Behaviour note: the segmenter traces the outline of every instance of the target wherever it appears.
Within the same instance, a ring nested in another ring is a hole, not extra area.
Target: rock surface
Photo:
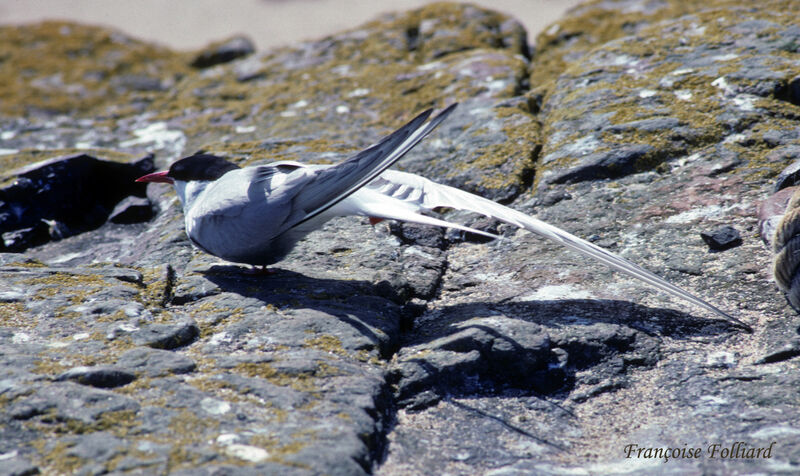
[[[462,103],[450,119],[397,166],[502,202],[611,249],[752,323],[751,335],[523,232],[478,218],[450,212],[450,217],[511,238],[490,243],[457,233],[341,217],[311,235],[270,275],[257,275],[199,252],[186,239],[175,193],[160,185],[147,188],[149,207],[131,190],[108,199],[100,223],[111,215],[124,217],[62,235],[38,224],[60,221],[49,213],[3,232],[40,239],[0,257],[0,474],[430,474],[534,474],[791,473],[800,471],[799,320],[769,279],[770,254],[758,240],[755,203],[770,194],[781,170],[797,159],[799,147],[800,12],[795,1],[705,2],[598,0],[582,5],[537,40],[538,50],[531,56],[525,32],[512,18],[471,6],[440,4],[390,16],[328,38],[195,69],[190,64],[204,52],[176,53],[102,29],[62,23],[0,28],[0,121],[4,188],[24,185],[23,166],[78,154],[126,163],[153,152],[158,168],[202,148],[245,164],[284,159],[332,163],[363,147],[426,107]],[[625,446],[703,448],[698,459],[626,457]],[[699,233],[724,226],[741,230],[742,245],[710,254]],[[769,459],[711,458],[708,446],[735,444],[773,448]]]

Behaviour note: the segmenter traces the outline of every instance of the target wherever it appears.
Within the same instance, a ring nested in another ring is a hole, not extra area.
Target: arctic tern
[[[334,165],[311,165],[290,161],[281,161],[265,165],[242,168],[220,157],[201,152],[174,162],[167,171],[152,173],[139,178],[138,182],[168,183],[173,185],[182,204],[187,236],[203,251],[229,261],[260,266],[271,265],[283,259],[303,237],[335,216],[357,215],[369,217],[372,223],[388,219],[453,228],[499,239],[493,234],[422,214],[440,207],[467,210],[511,224],[549,239],[602,262],[610,267],[714,313],[750,332],[750,326],[632,262],[547,223],[492,201],[450,186],[439,184],[417,175],[388,169],[443,121],[456,108],[454,103],[429,121],[432,110],[426,110],[404,126],[349,159]]]

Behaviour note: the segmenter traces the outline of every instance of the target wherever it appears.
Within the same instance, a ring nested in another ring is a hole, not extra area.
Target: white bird
[[[495,238],[500,238],[490,233],[435,218],[421,213],[441,207],[465,210],[497,219],[542,236],[604,263],[610,267],[714,313],[750,332],[750,326],[701,299],[631,262],[554,226],[495,202],[449,186],[439,184],[417,175],[387,169],[424,138],[454,110],[454,103],[426,123],[433,110],[427,110],[376,144],[340,163],[333,165],[311,165],[288,161],[243,168],[214,155],[201,153],[174,162],[167,171],[153,173],[139,178],[137,182],[156,182],[173,184],[183,207],[187,235],[195,245],[206,252],[229,261],[264,266],[273,264],[283,259],[301,239],[333,217],[351,215],[369,216],[371,222],[388,219],[453,228]]]

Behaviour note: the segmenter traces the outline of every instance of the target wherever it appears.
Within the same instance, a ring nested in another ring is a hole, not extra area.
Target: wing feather
[[[431,109],[423,112],[407,124],[380,141],[351,158],[331,167],[319,169],[315,177],[302,187],[298,187],[293,202],[294,219],[293,226],[309,220],[331,208],[371,181],[402,157],[441,123],[453,110],[457,104],[452,104],[436,116],[429,122],[425,123],[431,113]]]
[[[611,268],[638,279],[674,296],[706,309],[751,332],[752,328],[747,324],[688,292],[666,281],[655,274],[630,261],[547,223],[505,206],[459,189],[436,183],[425,178],[412,174],[391,170],[385,172],[370,184],[365,191],[387,197],[380,206],[368,206],[370,215],[376,217],[426,223],[421,219],[408,216],[411,215],[421,216],[419,211],[429,211],[439,207],[446,207],[473,212],[511,224],[551,240],[573,250],[602,262]],[[356,209],[362,202],[375,199],[364,195],[362,200],[357,196]],[[460,225],[449,224],[443,225],[461,229],[466,228]],[[468,231],[478,232],[470,228]]]

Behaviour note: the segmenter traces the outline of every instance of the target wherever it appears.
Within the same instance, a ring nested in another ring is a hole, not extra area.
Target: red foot
[[[259,266],[261,267],[256,266],[249,268],[244,271],[244,274],[253,275],[263,275],[261,276],[277,274],[278,270],[270,268],[267,268],[265,264],[264,266]]]
[[[374,226],[375,225],[383,221],[384,221],[384,219],[370,216],[371,217],[368,217],[370,225]]]

